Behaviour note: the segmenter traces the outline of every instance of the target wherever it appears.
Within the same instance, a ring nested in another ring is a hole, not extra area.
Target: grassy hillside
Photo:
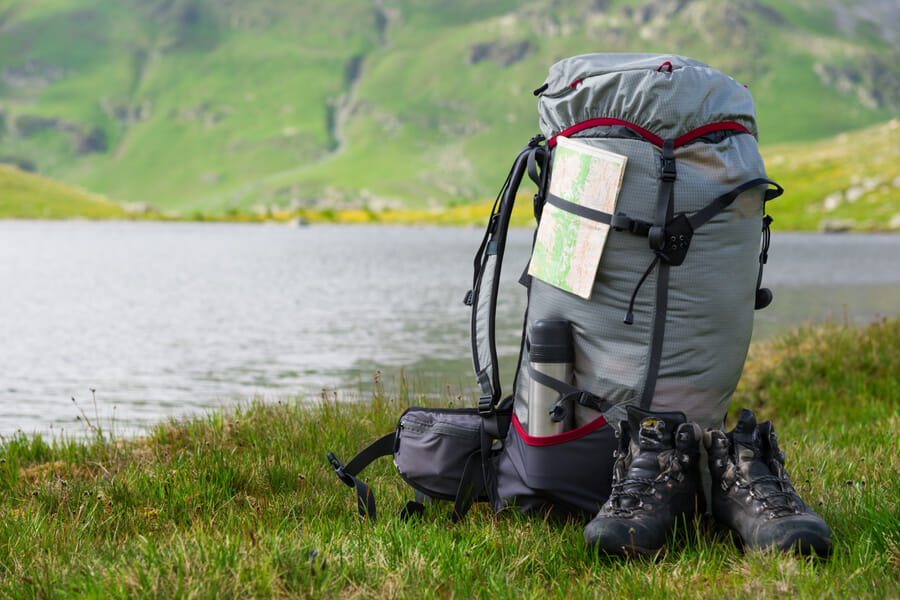
[[[850,230],[900,230],[900,122],[894,121],[819,141],[773,145],[762,149],[770,176],[787,188],[787,193],[768,207],[779,231]],[[0,163],[0,218],[175,218],[180,212],[159,213],[148,206],[122,206],[107,199]],[[447,206],[377,210],[349,208],[333,209],[327,207],[268,209],[264,211],[232,210],[210,214],[197,210],[181,215],[190,219],[263,220],[321,222],[466,225],[482,225],[486,223],[492,205],[491,201],[475,201]],[[533,225],[530,196],[524,193],[514,210],[513,223],[522,226]]]
[[[887,123],[812,143],[798,143],[778,145],[763,148],[768,174],[786,188],[786,193],[768,208],[777,221],[776,227],[781,230],[851,229],[856,230],[900,230],[900,120],[895,119]]]
[[[77,217],[94,218],[109,218],[122,217],[127,214],[121,206],[107,199],[35,174],[24,172],[14,167],[0,164],[0,217],[9,218],[48,218],[52,219]]]
[[[515,152],[537,130],[536,103],[530,91],[541,84],[551,63],[568,55],[596,51],[678,52],[701,59],[748,84],[757,101],[763,144],[806,141],[888,120],[900,111],[900,39],[894,29],[900,10],[892,0],[836,1],[824,5],[816,0],[593,0],[526,1],[500,0],[258,0],[254,2],[195,0],[0,0],[0,162],[11,162],[129,203],[142,202],[188,214],[271,207],[381,210],[386,207],[428,208],[485,200],[496,190]]]

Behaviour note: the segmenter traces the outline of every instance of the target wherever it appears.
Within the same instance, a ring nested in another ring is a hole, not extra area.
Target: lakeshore
[[[436,396],[402,381],[392,389],[376,381],[371,395],[356,402],[337,402],[326,394],[311,405],[299,397],[270,402],[249,401],[237,407],[159,424],[145,437],[116,440],[102,423],[85,423],[86,439],[48,439],[20,434],[0,440],[0,596],[12,598],[61,597],[190,597],[194,598],[393,597],[704,597],[892,598],[900,592],[900,494],[895,475],[900,465],[896,432],[900,426],[900,320],[892,319],[857,328],[834,325],[801,328],[753,346],[731,412],[749,405],[761,419],[773,419],[795,487],[832,527],[836,549],[830,561],[813,561],[765,553],[743,554],[709,522],[701,518],[656,561],[616,561],[587,555],[581,537],[581,523],[562,524],[512,515],[499,518],[479,504],[462,524],[450,526],[445,503],[431,504],[420,522],[402,523],[395,513],[410,494],[387,459],[372,465],[366,476],[378,496],[381,519],[374,526],[357,519],[354,494],[335,477],[324,456],[330,450],[345,458],[394,426],[401,411],[410,404],[467,405],[467,401],[450,395]]]
[[[292,395],[315,398],[323,387],[351,398],[370,388],[373,373],[380,371],[388,387],[402,376],[415,381],[420,390],[443,390],[449,384],[456,394],[476,394],[477,385],[471,369],[470,310],[460,301],[472,284],[472,258],[483,234],[471,228],[323,225],[300,229],[253,224],[1,221],[0,230],[0,281],[16,282],[0,294],[0,366],[0,433],[80,433],[79,414],[72,397],[92,418],[114,421],[117,435],[134,436],[166,417],[198,413],[253,397],[274,401]],[[834,321],[861,326],[883,316],[900,316],[900,276],[892,259],[900,253],[900,236],[885,234],[832,235],[785,233],[774,235],[762,283],[775,294],[773,305],[755,313],[754,339],[759,341],[806,322]],[[516,282],[531,252],[531,231],[517,228],[509,234],[497,314],[497,343],[505,382],[511,380],[519,350],[525,289]],[[96,396],[99,415],[92,408]]]

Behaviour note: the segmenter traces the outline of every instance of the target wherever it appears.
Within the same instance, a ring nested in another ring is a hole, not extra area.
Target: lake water
[[[78,435],[86,430],[77,419],[79,409],[121,434],[132,434],[159,420],[258,397],[270,400],[295,396],[317,398],[323,388],[355,396],[369,386],[378,369],[389,388],[404,372],[423,393],[476,395],[470,371],[468,309],[460,301],[471,286],[473,254],[481,239],[481,229],[326,226],[296,227],[257,225],[0,221],[0,436],[17,431]],[[774,305],[757,314],[756,338],[766,337],[790,325],[827,319],[859,323],[900,314],[900,236],[785,234],[775,232],[764,282],[775,290]],[[512,231],[504,275],[507,291],[499,310],[501,350],[511,364],[516,353],[524,299],[514,282],[527,261],[530,232]]]

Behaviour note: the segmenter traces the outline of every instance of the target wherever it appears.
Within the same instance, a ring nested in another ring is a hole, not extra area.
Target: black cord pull
[[[640,279],[631,297],[624,323],[629,325],[633,324],[634,320],[633,310],[638,292],[649,275],[655,268],[658,264],[661,258],[659,254],[657,254]]]

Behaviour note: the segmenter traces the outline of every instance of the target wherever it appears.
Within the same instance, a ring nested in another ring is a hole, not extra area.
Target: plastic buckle
[[[568,417],[569,413],[568,407],[558,402],[551,406],[549,413],[552,422],[557,423],[564,421]]]
[[[539,145],[545,141],[545,137],[541,134],[537,134],[530,139],[528,143],[528,147],[535,147]]]
[[[485,395],[480,397],[478,401],[477,408],[479,415],[483,417],[489,417],[494,415],[495,411],[493,400],[493,397],[489,395]]]
[[[652,226],[648,232],[648,237],[649,245],[652,250],[659,251],[663,250],[665,246],[665,242],[666,232],[664,227],[660,226]]]
[[[333,453],[329,452],[327,456],[328,459],[341,481],[350,487],[355,487],[352,479],[344,470],[346,465]]]
[[[676,180],[677,171],[676,168],[676,162],[674,158],[661,157],[661,177],[662,181],[671,182]]]
[[[665,250],[666,254],[666,262],[673,266],[678,266],[683,263],[690,246],[693,234],[693,228],[685,215],[679,215],[669,222],[665,231],[664,247],[658,250]]]
[[[649,232],[652,226],[649,222],[637,220],[632,220],[631,229],[630,227],[629,231],[634,234],[644,236],[649,236]]]
[[[611,228],[617,231],[631,231],[634,225],[634,221],[624,213],[616,213],[611,216],[610,223]]]
[[[496,214],[492,214],[489,220],[487,231],[489,234],[493,234],[496,232],[497,226],[500,220],[500,215],[495,213]]]

